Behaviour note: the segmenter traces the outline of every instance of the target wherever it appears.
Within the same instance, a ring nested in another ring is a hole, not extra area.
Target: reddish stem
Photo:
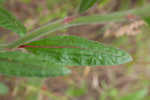
[[[29,45],[22,45],[17,48],[75,48],[86,49],[88,48],[84,48],[72,46],[35,46],[31,45],[33,46]]]
[[[64,18],[63,24],[67,24],[71,22],[75,19],[74,15],[73,17],[70,17]]]
[[[125,16],[128,20],[134,20],[138,17],[136,15],[132,14],[127,14],[129,15]]]
[[[44,91],[48,90],[46,89],[48,88],[44,85],[40,88]]]

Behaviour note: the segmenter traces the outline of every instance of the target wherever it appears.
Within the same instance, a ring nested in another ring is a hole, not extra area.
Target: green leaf
[[[24,47],[29,51],[35,54],[43,56],[48,59],[52,59],[50,61],[55,63],[60,64],[72,66],[72,65],[83,66],[92,66],[111,65],[116,65],[126,63],[132,60],[131,56],[125,52],[119,49],[114,48],[109,46],[106,46],[100,43],[92,41],[82,38],[74,36],[57,36],[53,37],[37,41],[34,41],[30,43],[23,45],[20,47]]]
[[[24,76],[22,77],[29,76],[45,77],[50,76],[59,76],[64,75],[70,73],[70,70],[60,65],[51,63],[49,58],[48,60],[44,58],[44,60],[42,57],[33,55],[34,54],[30,54],[19,52],[3,52],[5,53],[0,53],[0,73],[5,75],[16,76]]]
[[[71,18],[71,22],[70,20],[69,22],[65,24],[64,21],[64,19],[62,19],[52,22],[47,23],[49,24],[45,24],[38,28],[28,33],[29,34],[19,39],[18,40],[7,45],[1,46],[0,44],[0,50],[4,50],[2,49],[7,48],[13,49],[11,48],[16,48],[20,45],[24,44],[25,43],[41,37],[45,36],[49,34],[51,34],[56,31],[71,27],[76,26],[88,24],[96,24],[100,23],[102,24],[112,22],[126,21],[129,20],[125,17],[129,14],[133,14],[133,15],[142,17],[143,16],[150,16],[150,12],[149,14],[150,9],[150,5],[147,5],[141,8],[138,8],[130,10],[118,12],[108,14],[100,15],[83,16],[75,18],[76,17],[72,18],[74,17],[69,18],[69,21]]]
[[[11,14],[6,10],[1,7],[0,8],[0,27],[2,27],[10,30],[14,32],[15,32],[21,36],[24,36],[25,32],[26,34],[26,29],[23,24],[22,24]]]
[[[136,92],[131,93],[127,95],[120,98],[120,100],[143,100],[146,95],[147,95],[148,91],[148,90],[144,88],[145,89],[140,90]]]
[[[81,1],[79,9],[80,14],[81,13],[85,12],[88,8],[92,7],[97,1],[100,1],[98,0],[81,0]]]
[[[5,0],[0,0],[0,7],[2,3],[3,5],[3,3],[7,1]]]
[[[143,17],[143,19],[150,27],[150,16],[146,16],[148,17]]]
[[[79,97],[86,94],[87,92],[87,88],[83,87],[79,87],[81,88],[75,86],[71,86],[66,92],[67,95],[73,97]]]
[[[0,83],[0,95],[4,95],[8,93],[9,92],[9,88],[4,84],[1,82]]]

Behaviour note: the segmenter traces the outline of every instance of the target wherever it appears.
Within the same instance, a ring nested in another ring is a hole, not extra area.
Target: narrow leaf
[[[144,88],[144,89],[136,91],[137,92],[129,93],[128,95],[124,96],[121,97],[120,100],[144,100],[144,98],[148,93],[148,89]]]
[[[14,32],[15,32],[21,36],[24,36],[25,32],[26,34],[26,29],[23,24],[22,24],[11,14],[6,10],[0,7],[0,27],[2,27],[10,30]]]
[[[40,77],[55,76],[59,76],[67,74],[70,72],[69,69],[66,68],[57,64],[50,63],[50,62],[46,60],[48,59],[43,59],[42,57],[33,55],[32,54],[28,54],[20,52],[7,52],[3,53],[0,53],[0,73],[5,75],[14,76],[31,76],[29,77],[34,76]]]
[[[0,0],[0,7],[5,1],[7,0]]]
[[[81,0],[80,6],[79,9],[80,14],[81,13],[85,12],[88,8],[92,7],[98,0]]]
[[[77,17],[73,18],[72,16],[71,20],[69,20],[69,23],[64,23],[64,20],[66,19],[62,19],[52,22],[47,23],[49,24],[45,24],[29,33],[29,34],[21,38],[16,41],[5,46],[1,46],[0,44],[0,49],[6,48],[10,48],[10,49],[18,47],[18,46],[30,41],[34,40],[41,37],[45,36],[54,32],[60,30],[71,27],[76,26],[88,24],[96,24],[101,23],[101,24],[112,22],[126,21],[128,20],[127,17],[128,14],[133,14],[133,15],[142,17],[143,16],[150,16],[150,12],[149,14],[150,9],[150,5],[147,5],[141,8],[138,8],[125,11],[117,12],[109,14],[99,15],[83,16],[82,16],[78,18],[79,17],[75,18]],[[72,21],[72,17],[73,19]]]
[[[35,54],[37,54],[43,56],[48,59],[51,59],[51,61],[56,63],[58,64],[69,65],[88,66],[92,66],[111,65],[116,65],[126,63],[132,60],[131,56],[125,52],[119,49],[114,48],[109,46],[106,46],[100,43],[92,41],[82,38],[74,36],[55,36],[57,37],[53,37],[37,41],[32,42],[21,46],[19,47],[25,48],[31,52]]]
[[[8,93],[9,91],[9,89],[4,83],[0,82],[0,95],[4,95]]]
[[[150,27],[150,16],[146,16],[148,17],[143,17],[143,19]]]

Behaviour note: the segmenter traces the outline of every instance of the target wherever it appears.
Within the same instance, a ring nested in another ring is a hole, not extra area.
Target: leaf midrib
[[[100,53],[112,56],[118,57],[122,57],[124,55],[115,55],[106,51],[95,51],[94,49],[86,48],[79,47],[73,46],[65,46],[67,47],[63,46],[65,47],[61,46],[39,46],[27,45],[23,45],[27,47],[24,48],[43,48],[47,49],[45,48],[56,49],[62,49],[66,48],[71,49],[79,49],[86,50],[90,50],[96,53]],[[72,54],[80,54],[78,53],[69,53]],[[89,55],[88,53],[85,55],[92,56],[94,55]],[[126,57],[126,56],[125,55],[125,57]]]

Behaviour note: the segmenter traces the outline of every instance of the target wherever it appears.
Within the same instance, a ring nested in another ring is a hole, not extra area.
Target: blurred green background
[[[87,25],[74,27],[60,31],[54,33],[56,34],[63,35],[75,35],[87,38],[92,40],[99,41],[106,44],[111,45],[118,48],[121,48],[129,52],[132,56],[134,60],[130,63],[124,65],[114,66],[104,66],[92,68],[86,67],[82,68],[76,67],[77,68],[71,67],[74,72],[70,75],[62,77],[48,78],[43,79],[41,78],[19,78],[14,77],[0,76],[0,100],[150,100],[150,36],[150,26],[141,19],[139,18],[135,18],[132,15],[126,16],[129,20],[126,22],[108,23],[104,24],[91,25]],[[76,14],[77,8],[79,4],[80,0],[0,0],[0,4],[6,8],[10,11],[22,21],[28,29],[30,32],[30,30],[48,22],[49,21],[56,20],[60,18],[64,18],[68,16],[72,16]],[[105,14],[113,12],[122,11],[138,7],[142,7],[148,3],[149,3],[149,0],[99,0],[99,2],[85,13],[79,16],[98,14]],[[17,39],[19,37],[14,33],[10,33],[10,31],[0,28],[0,43],[11,42]],[[150,22],[150,16],[147,22]]]

